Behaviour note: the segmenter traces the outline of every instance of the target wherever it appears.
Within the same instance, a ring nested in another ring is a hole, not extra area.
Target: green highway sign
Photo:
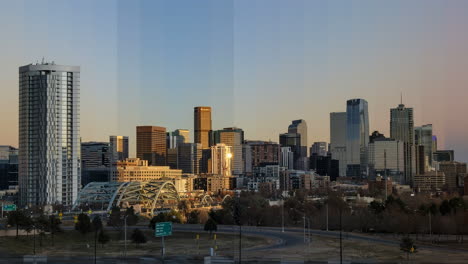
[[[6,205],[3,205],[3,211],[16,211],[16,205],[14,204],[10,204]]]
[[[157,222],[155,228],[155,236],[157,237],[161,237],[168,236],[172,235],[172,222]]]

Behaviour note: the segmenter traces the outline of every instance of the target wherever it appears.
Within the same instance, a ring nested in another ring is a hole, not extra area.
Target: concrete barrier
[[[235,263],[234,260],[229,258],[216,256],[208,256],[204,258],[204,264],[220,264]]]
[[[46,256],[30,255],[25,255],[23,258],[23,263],[35,263],[33,264],[40,263],[47,263],[47,258]]]

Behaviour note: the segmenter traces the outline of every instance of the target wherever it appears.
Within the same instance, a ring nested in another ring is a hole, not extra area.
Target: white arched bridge
[[[139,205],[141,208],[142,213],[153,215],[155,211],[160,208],[174,208],[178,205],[180,198],[175,186],[171,181],[163,181],[135,182],[92,182],[87,185],[79,192],[78,197],[73,206],[72,211],[82,206],[109,211],[115,206],[121,207]]]

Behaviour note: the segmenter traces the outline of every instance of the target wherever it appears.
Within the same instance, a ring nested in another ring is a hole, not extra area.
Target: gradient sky
[[[18,67],[45,59],[58,64],[81,65],[81,133],[83,141],[107,141],[110,134],[129,135],[133,154],[135,143],[135,125],[160,125],[172,130],[179,128],[193,129],[193,106],[208,105],[213,107],[213,128],[218,129],[229,126],[238,126],[245,130],[246,138],[278,141],[278,134],[286,131],[291,119],[305,119],[308,125],[309,141],[329,141],[329,112],[345,111],[346,99],[363,98],[369,102],[370,128],[389,135],[389,109],[398,105],[402,91],[405,105],[415,108],[415,125],[432,123],[439,142],[439,149],[455,149],[456,160],[468,161],[468,54],[468,1],[461,0],[441,1],[386,1],[238,0],[96,1],[22,1],[0,0],[0,144],[18,145]]]

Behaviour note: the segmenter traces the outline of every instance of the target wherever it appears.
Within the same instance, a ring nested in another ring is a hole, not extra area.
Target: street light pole
[[[306,242],[306,229],[305,231],[306,227],[306,218],[304,213],[303,220],[303,239],[305,244]]]
[[[124,220],[124,256],[126,259],[127,253],[127,215],[125,215]]]
[[[239,225],[239,264],[243,263],[242,262],[242,241],[241,243],[242,235],[242,225]]]
[[[429,210],[429,229],[431,242],[432,244],[432,230],[431,217],[431,213]]]
[[[282,206],[281,204],[282,211],[281,209],[282,213],[282,233],[286,232],[285,231],[284,228],[284,193],[286,186],[286,177],[287,176],[283,175],[283,186],[281,195],[282,199]]]
[[[328,201],[326,204],[326,231],[329,231],[329,221],[328,217],[329,219],[328,208]]]
[[[97,229],[95,226],[95,235],[94,239],[95,237],[94,252],[94,263],[96,264],[97,262]]]
[[[342,261],[343,246],[342,248],[342,210],[340,207],[340,264],[344,263]]]

